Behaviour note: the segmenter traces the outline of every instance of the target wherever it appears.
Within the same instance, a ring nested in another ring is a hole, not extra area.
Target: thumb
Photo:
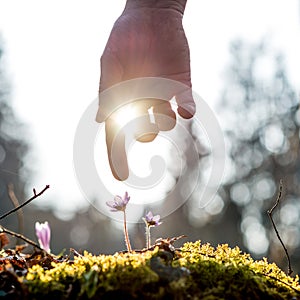
[[[125,145],[125,135],[121,128],[111,119],[107,119],[105,122],[106,139],[107,151],[109,163],[113,176],[118,180],[123,181],[127,179],[129,175],[129,172],[126,152]]]

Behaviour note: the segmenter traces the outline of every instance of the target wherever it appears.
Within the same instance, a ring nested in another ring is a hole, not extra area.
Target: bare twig
[[[274,221],[272,217],[273,212],[279,204],[280,201],[282,197],[283,183],[281,178],[279,185],[279,190],[276,201],[273,207],[269,210],[267,212],[272,224],[277,236],[277,237],[281,244],[285,252],[288,262],[288,275],[291,275],[293,271],[291,267],[291,263],[289,255],[287,249],[282,240],[280,236]]]
[[[36,193],[34,189],[34,196],[33,196],[22,204],[6,213],[4,215],[0,216],[0,220],[4,219],[6,217],[11,214],[15,212],[29,203],[33,200],[42,195],[50,186],[48,185],[46,185],[44,189],[41,192],[37,193]]]
[[[13,204],[15,208],[19,206],[20,204],[16,196],[14,191],[14,187],[12,183],[8,185],[8,193],[9,197]],[[17,211],[18,223],[18,232],[21,234],[25,233],[24,232],[24,217],[22,209],[20,209]],[[20,240],[17,240],[17,245],[19,241]]]
[[[0,232],[6,233],[10,235],[14,236],[21,239],[27,243],[41,250],[41,251],[45,251],[45,250],[41,248],[38,244],[26,237],[21,234],[17,233],[6,228],[1,225],[0,226]]]

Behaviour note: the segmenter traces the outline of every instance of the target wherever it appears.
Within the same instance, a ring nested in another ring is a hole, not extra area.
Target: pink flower
[[[163,223],[161,222],[160,221],[160,215],[155,215],[154,217],[151,211],[150,211],[146,214],[145,219],[147,226],[158,226]]]
[[[110,207],[112,212],[123,211],[125,211],[127,205],[130,199],[130,197],[126,191],[125,194],[123,198],[120,196],[119,195],[115,196],[114,200],[106,202],[106,205]]]
[[[125,213],[126,207],[130,199],[130,196],[128,196],[128,192],[125,192],[125,194],[123,198],[120,196],[119,195],[115,196],[113,201],[110,201],[106,202],[107,206],[109,206],[110,207],[112,212],[123,211],[124,221],[124,229],[125,241],[127,248],[128,252],[131,252],[132,250],[130,242],[127,228],[126,217],[126,211]]]
[[[50,252],[50,240],[51,232],[50,227],[47,221],[43,223],[36,222],[35,224],[36,236],[37,236],[40,247],[46,251],[46,252]]]

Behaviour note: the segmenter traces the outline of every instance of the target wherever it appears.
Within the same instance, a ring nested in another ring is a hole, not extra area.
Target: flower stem
[[[127,248],[128,252],[132,252],[132,250],[129,238],[127,227],[126,217],[126,213],[124,209],[124,229],[125,241]]]
[[[146,225],[146,246],[148,250],[151,246],[151,241],[150,226],[148,225]]]

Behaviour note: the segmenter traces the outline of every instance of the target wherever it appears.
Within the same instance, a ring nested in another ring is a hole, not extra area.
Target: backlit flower
[[[152,212],[150,211],[146,214],[145,219],[148,226],[157,226],[161,224],[162,222],[158,221],[160,220],[160,215],[153,216]]]
[[[130,199],[127,192],[125,192],[125,194],[123,198],[120,196],[119,195],[115,196],[114,200],[106,202],[107,206],[108,206],[112,209],[109,209],[113,212],[121,211],[123,212],[124,222],[123,220],[124,228],[125,241],[127,248],[128,252],[131,252],[132,250],[130,242],[127,228],[126,217],[126,207]]]
[[[151,246],[151,239],[150,228],[158,226],[163,223],[161,222],[160,221],[160,215],[157,215],[153,216],[153,214],[150,210],[145,216],[145,217],[141,219],[143,219],[146,225],[145,229],[146,231],[146,246],[148,250]]]
[[[130,199],[130,197],[126,191],[125,194],[123,198],[120,196],[119,195],[115,196],[114,200],[106,202],[107,206],[109,206],[110,207],[112,212],[123,211],[125,211],[127,205]]]
[[[38,239],[39,244],[41,248],[48,252],[50,252],[50,240],[51,232],[50,227],[47,221],[43,223],[36,222],[35,225],[36,235]]]
[[[151,211],[149,211],[146,215],[144,221],[145,219],[145,221],[148,227],[149,226],[158,226],[163,223],[161,222],[160,221],[160,215],[155,215],[154,217]]]

